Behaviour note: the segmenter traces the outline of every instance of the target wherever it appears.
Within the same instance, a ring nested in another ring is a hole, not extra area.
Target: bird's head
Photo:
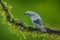
[[[24,16],[25,15],[32,16],[36,14],[34,13],[36,12],[29,11],[25,12]]]

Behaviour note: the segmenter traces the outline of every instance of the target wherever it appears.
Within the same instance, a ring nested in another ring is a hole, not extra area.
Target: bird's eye
[[[29,13],[26,14],[29,15]]]

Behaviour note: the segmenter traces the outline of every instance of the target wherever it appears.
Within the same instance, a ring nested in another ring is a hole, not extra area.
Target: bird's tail
[[[40,25],[40,30],[43,32],[47,32],[47,31],[43,25],[41,27]]]

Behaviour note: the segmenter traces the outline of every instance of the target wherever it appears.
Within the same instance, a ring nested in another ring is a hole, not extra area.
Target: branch
[[[3,1],[4,0],[0,0],[0,3],[2,7],[2,10],[5,11],[6,16],[6,20],[12,24],[16,24],[14,25],[22,27],[26,30],[31,31],[36,31],[40,32],[42,31],[38,28],[28,27],[21,21],[17,20],[12,17],[11,16],[9,12],[7,7],[5,5]],[[45,33],[51,34],[55,34],[60,35],[60,30],[50,29],[51,28],[46,28],[47,32]]]

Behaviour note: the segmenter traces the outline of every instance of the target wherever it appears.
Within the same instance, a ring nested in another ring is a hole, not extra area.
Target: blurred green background
[[[10,5],[12,6],[11,13],[14,17],[15,18],[16,18],[22,21],[28,25],[28,26],[32,26],[32,25],[31,21],[29,17],[24,15],[25,12],[28,11],[33,11],[38,13],[41,17],[44,25],[46,24],[50,24],[48,25],[53,27],[50,28],[54,27],[52,28],[60,29],[59,25],[60,27],[60,0],[3,0],[6,2]],[[0,40],[19,40],[19,39],[16,35],[11,33],[9,30],[9,26],[4,24],[0,24]],[[42,38],[41,40],[43,40]],[[46,40],[48,40],[47,38]],[[54,39],[54,38],[53,37],[53,39]],[[35,39],[34,38],[34,40],[35,40]]]
[[[29,18],[25,16],[24,15],[25,12],[28,11],[33,11],[38,13],[38,15],[39,13],[42,18],[44,24],[47,23],[53,25],[60,25],[60,17],[59,19],[60,15],[60,0],[7,0],[5,1],[9,3],[7,4],[10,4],[13,8],[11,11],[14,16],[15,17],[22,20],[22,21],[26,22],[27,24],[31,22]],[[23,20],[23,19],[24,19],[25,20]]]

